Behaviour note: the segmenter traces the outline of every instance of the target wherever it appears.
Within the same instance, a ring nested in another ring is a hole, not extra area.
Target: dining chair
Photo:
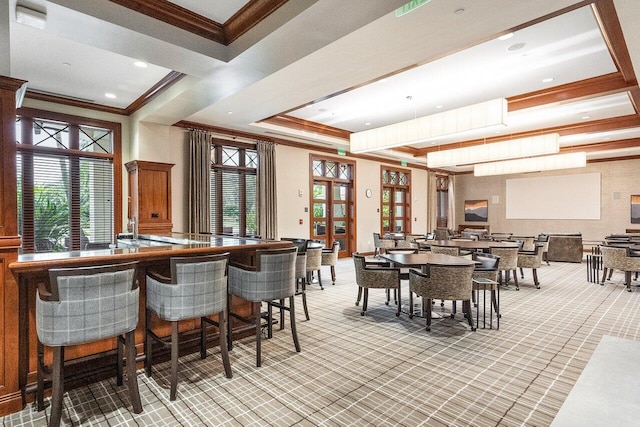
[[[230,296],[236,296],[253,303],[252,314],[250,318],[231,311],[231,298],[227,299],[228,310],[229,316],[244,322],[254,324],[256,336],[256,366],[260,367],[262,363],[261,351],[262,343],[262,326],[261,303],[265,302],[267,306],[267,325],[269,337],[272,330],[272,308],[275,307],[289,312],[291,332],[296,352],[301,352],[295,321],[295,298],[296,289],[295,285],[297,248],[292,248],[256,250],[256,266],[251,266],[232,262],[229,267],[228,290]],[[228,331],[228,348],[233,349],[233,343],[231,331],[232,324],[231,318],[227,325]],[[289,299],[289,307],[275,301]]]
[[[147,270],[146,289],[145,367],[147,377],[152,377],[153,359],[152,341],[170,349],[171,358],[170,377],[170,401],[175,401],[177,393],[179,345],[179,321],[193,319],[200,319],[200,359],[206,358],[206,325],[210,324],[217,327],[219,334],[219,344],[226,377],[233,378],[227,348],[226,338],[227,270],[229,253],[215,255],[186,257],[171,257],[170,262],[170,277],[164,276],[153,270]],[[171,323],[171,333],[168,338],[161,338],[152,330],[152,313],[158,318]],[[211,319],[212,314],[217,316],[217,322]]]
[[[425,302],[424,306],[426,314],[426,330],[431,331],[432,316],[431,307],[433,299],[451,300],[454,301],[461,300],[463,303],[463,314],[472,330],[475,331],[471,311],[471,300],[473,287],[472,278],[474,265],[429,265],[425,272],[421,272],[411,268],[409,281],[410,287],[410,313],[409,317],[413,319],[413,293],[423,298]]]
[[[64,359],[65,347],[92,342],[108,338],[116,338],[117,348],[117,361],[114,367],[117,375],[117,385],[123,385],[123,343],[126,349],[127,386],[134,413],[142,413],[142,407],[137,381],[135,340],[134,333],[138,322],[139,302],[139,287],[136,279],[137,261],[121,264],[55,269],[49,270],[50,289],[47,289],[44,283],[40,283],[36,295],[36,327],[38,352],[36,402],[38,411],[44,409],[44,388],[46,379],[51,380],[52,385],[50,426],[56,427],[60,425],[63,404],[64,386]],[[44,362],[44,346],[53,348],[53,366],[49,369]]]
[[[536,244],[533,251],[522,250],[518,252],[518,256],[517,265],[520,270],[521,278],[524,279],[523,269],[528,268],[532,269],[532,273],[534,281],[534,284],[537,289],[540,289],[540,285],[537,273],[537,269],[541,267],[542,263],[544,245],[540,244]],[[517,286],[515,290],[520,290]]]
[[[389,239],[385,239],[381,238],[380,233],[373,232],[374,246],[375,249],[373,254],[378,257],[380,253],[386,251],[386,249],[393,248],[395,247],[395,240]]]
[[[354,263],[356,276],[356,283],[359,288],[358,302],[360,299],[361,290],[363,290],[363,300],[361,314],[364,317],[368,304],[368,295],[369,289],[392,289],[397,291],[397,307],[396,316],[400,316],[401,306],[401,293],[400,270],[399,268],[376,265],[371,265],[367,263],[364,256],[356,253],[352,255]]]
[[[499,274],[499,284],[507,287],[510,279],[510,273],[513,272],[513,278],[517,289],[519,289],[517,273],[518,253],[520,248],[516,247],[511,248],[497,247],[490,247],[490,253],[500,257],[500,264],[498,268]],[[504,274],[504,282],[503,279],[503,272]]]
[[[614,269],[623,271],[625,274],[625,282],[628,292],[631,292],[631,283],[632,273],[640,271],[640,257],[636,256],[629,256],[629,248],[623,247],[618,247],[606,245],[601,245],[600,250],[602,255],[603,267],[603,274],[601,282],[603,286],[608,272],[611,273]]]
[[[312,279],[315,272],[317,272],[318,283],[321,289],[324,290],[322,282],[321,274],[322,256],[322,247],[318,246],[313,248],[308,246],[306,250],[306,268],[307,286],[314,282]]]
[[[332,281],[332,285],[335,285],[336,277],[335,270],[335,266],[338,260],[338,256],[340,249],[340,244],[338,241],[334,241],[334,242],[330,249],[322,249],[321,256],[321,266],[330,266],[331,275]]]

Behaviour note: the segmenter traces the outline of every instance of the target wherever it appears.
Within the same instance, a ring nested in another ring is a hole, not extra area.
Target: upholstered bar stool
[[[179,344],[178,336],[179,330],[179,321],[200,318],[200,347],[201,359],[206,358],[206,324],[216,325],[219,331],[219,341],[226,377],[231,379],[232,375],[228,354],[226,338],[227,274],[228,253],[216,255],[189,257],[175,257],[170,259],[171,277],[165,277],[153,271],[147,271],[146,294],[146,306],[145,369],[148,377],[152,376],[153,353],[152,348],[152,339],[171,349],[170,399],[175,401],[177,393]],[[160,319],[171,322],[171,334],[168,342],[154,333],[150,328],[152,312],[156,314]],[[207,317],[215,314],[219,317],[217,322]]]
[[[333,245],[332,245],[331,249],[323,249],[321,256],[321,266],[330,266],[331,275],[332,281],[332,285],[335,285],[336,276],[335,273],[335,266],[338,260],[338,255],[340,248],[340,244],[338,241],[334,241]]]
[[[229,284],[228,289],[229,295],[237,296],[253,303],[253,318],[246,318],[232,312],[230,306],[231,298],[228,299],[229,316],[248,323],[254,323],[256,328],[256,366],[261,367],[261,332],[262,326],[261,303],[266,302],[268,307],[267,324],[270,334],[272,327],[272,307],[276,307],[289,312],[291,330],[296,352],[301,352],[296,329],[295,318],[295,297],[296,289],[295,285],[297,248],[259,250],[256,251],[256,266],[251,266],[235,263],[229,266]],[[228,325],[228,340],[229,350],[233,347],[230,321]],[[274,302],[289,298],[289,306]]]
[[[46,376],[51,379],[52,387],[50,426],[60,425],[63,402],[64,386],[64,352],[65,346],[87,343],[113,337],[117,338],[118,360],[116,367],[118,385],[122,385],[122,344],[126,345],[127,384],[134,413],[143,412],[139,393],[135,366],[136,354],[134,331],[138,322],[139,298],[139,290],[136,278],[136,262],[123,264],[50,270],[50,293],[42,283],[37,291],[36,304],[36,327],[38,339],[37,389],[36,398],[38,410],[43,410],[44,381]],[[44,346],[53,347],[53,365],[51,369],[44,365]]]

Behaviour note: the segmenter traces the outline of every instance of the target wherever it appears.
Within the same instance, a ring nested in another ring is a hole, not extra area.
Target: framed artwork
[[[488,200],[465,200],[464,212],[465,214],[465,222],[487,222],[488,218]]]
[[[640,224],[640,195],[632,195],[631,198],[631,223],[636,224]]]

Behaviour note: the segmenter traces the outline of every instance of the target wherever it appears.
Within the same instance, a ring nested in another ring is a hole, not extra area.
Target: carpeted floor
[[[339,261],[336,285],[326,284],[323,292],[314,284],[308,292],[311,320],[304,322],[300,300],[297,317],[302,353],[295,353],[288,326],[263,343],[263,367],[255,368],[255,342],[251,337],[237,342],[230,356],[234,377],[225,379],[218,348],[212,348],[204,362],[195,354],[181,358],[177,402],[168,401],[168,363],[159,364],[151,380],[140,371],[139,382],[144,411],[141,415],[131,414],[126,389],[109,380],[67,392],[62,420],[66,425],[135,426],[285,426],[289,425],[308,426],[417,426],[545,426],[550,424],[604,334],[640,341],[640,291],[625,292],[622,273],[617,272],[605,286],[586,282],[586,264],[556,263],[539,268],[540,290],[534,288],[530,271],[526,271],[518,292],[513,285],[501,292],[502,317],[499,330],[480,329],[472,333],[459,317],[436,320],[430,333],[425,331],[423,318],[396,317],[392,305],[385,305],[384,291],[370,291],[369,311],[363,318],[354,303],[357,291],[352,259]],[[39,414],[30,407],[0,419],[3,426],[45,426],[49,408]],[[327,283],[328,269],[322,271]]]

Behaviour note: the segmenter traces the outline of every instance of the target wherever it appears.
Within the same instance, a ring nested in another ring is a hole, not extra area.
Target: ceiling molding
[[[626,81],[632,84],[636,85],[637,81],[630,56],[614,4],[612,0],[599,0],[591,5],[608,48],[617,67]]]
[[[127,115],[127,111],[122,108],[114,107],[92,103],[88,101],[84,101],[72,98],[51,94],[46,94],[30,90],[27,90],[26,97],[30,99],[48,102],[58,104],[82,108],[97,111],[121,115]]]
[[[557,102],[607,95],[631,90],[638,87],[636,83],[627,82],[621,72],[617,72],[580,81],[557,86],[551,88],[515,96],[507,98],[508,104],[508,111],[511,112],[519,110]]]
[[[223,25],[175,4],[165,0],[108,0],[126,8],[164,22],[171,25],[216,42],[227,45]]]
[[[284,127],[301,131],[314,132],[329,137],[338,138],[349,141],[351,132],[349,131],[314,122],[301,119],[292,116],[284,115],[276,115],[261,121],[262,123],[266,123],[272,125]]]
[[[625,116],[579,123],[542,129],[499,136],[483,139],[470,140],[456,143],[437,146],[428,147],[418,150],[420,156],[432,152],[449,149],[466,147],[508,140],[533,136],[545,133],[559,133],[561,136],[585,133],[601,132],[634,127],[640,127],[640,117],[634,114]],[[593,146],[598,144],[589,144]]]
[[[228,45],[245,33],[287,2],[289,0],[254,0],[250,1],[223,24],[217,22],[166,0],[108,0],[126,8],[158,20],[213,41],[224,45]]]
[[[172,71],[152,87],[128,106],[125,109],[127,115],[131,115],[150,102],[173,85],[187,75],[176,71]]]

